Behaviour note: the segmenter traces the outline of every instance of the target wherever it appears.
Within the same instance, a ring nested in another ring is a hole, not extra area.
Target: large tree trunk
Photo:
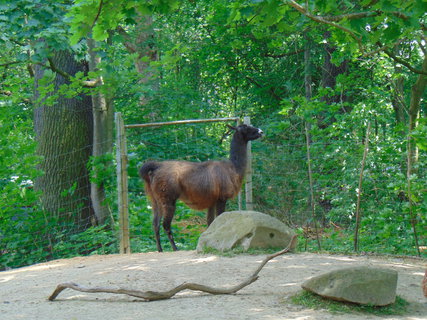
[[[77,230],[83,230],[93,223],[93,211],[90,199],[90,185],[87,164],[92,151],[92,107],[90,97],[83,95],[71,98],[66,97],[58,92],[60,86],[68,81],[57,73],[53,81],[54,86],[50,93],[42,95],[43,86],[42,79],[46,70],[36,65],[35,80],[35,95],[36,107],[34,113],[34,124],[38,146],[37,152],[42,158],[40,165],[40,169],[44,174],[35,180],[35,188],[42,192],[41,197],[42,204],[48,215],[59,217],[61,222],[73,224]],[[63,71],[73,76],[77,71],[84,71],[84,66],[74,60],[72,53],[68,51],[59,51],[54,54],[51,61]]]

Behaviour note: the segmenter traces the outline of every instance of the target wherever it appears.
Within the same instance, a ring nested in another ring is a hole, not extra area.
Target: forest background
[[[1,202],[0,209],[0,270],[63,257],[118,252],[117,200],[114,121],[114,112],[121,112],[126,124],[192,119],[250,116],[253,124],[263,129],[266,137],[253,143],[254,209],[273,215],[296,229],[301,236],[299,250],[367,253],[426,256],[427,234],[427,129],[426,112],[427,59],[426,54],[427,3],[423,0],[305,1],[274,0],[204,1],[151,0],[133,1],[84,0],[70,1],[13,0],[0,2],[0,171]],[[224,122],[160,128],[127,130],[128,146],[131,249],[138,252],[155,250],[149,203],[137,175],[137,166],[147,159],[181,159],[200,161],[227,157],[229,140]],[[205,222],[203,213],[192,211],[179,203],[174,228],[179,249],[194,249]],[[234,201],[228,208],[237,208]]]

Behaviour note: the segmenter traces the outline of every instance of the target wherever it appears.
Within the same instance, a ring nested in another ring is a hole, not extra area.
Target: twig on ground
[[[159,292],[155,291],[143,291],[126,289],[122,288],[116,289],[112,288],[100,287],[88,288],[72,282],[59,284],[51,295],[48,300],[53,301],[64,289],[71,289],[82,292],[91,293],[104,293],[123,294],[151,301],[169,299],[181,291],[186,290],[200,291],[216,295],[223,294],[231,294],[235,293],[254,282],[260,277],[258,275],[264,266],[271,260],[291,250],[294,246],[297,237],[295,234],[286,248],[280,251],[266,257],[252,275],[251,275],[245,280],[239,284],[228,288],[216,288],[195,283],[184,283],[168,291]]]

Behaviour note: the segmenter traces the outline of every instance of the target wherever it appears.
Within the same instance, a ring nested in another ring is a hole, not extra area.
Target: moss
[[[358,313],[371,314],[379,316],[390,315],[403,315],[408,313],[409,302],[398,296],[397,295],[395,303],[385,306],[379,307],[377,306],[361,305],[351,303],[341,302],[330,300],[304,290],[290,297],[290,301],[294,304],[303,306],[307,308],[316,309],[324,309],[331,312],[348,313]]]

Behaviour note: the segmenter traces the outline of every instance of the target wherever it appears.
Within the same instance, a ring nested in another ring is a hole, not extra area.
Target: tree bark
[[[101,76],[99,76],[96,82],[99,86],[94,89],[98,91],[92,95],[93,117],[93,150],[92,155],[94,159],[101,157],[112,152],[113,140],[113,133],[114,111],[111,99],[100,87],[104,84]],[[96,182],[91,182],[91,197],[93,206],[98,224],[104,224],[111,215],[110,209],[106,203],[105,186],[99,178],[98,180],[96,167],[93,167],[93,175]],[[98,66],[101,61],[100,57],[95,53],[96,44],[94,40],[90,38],[87,39],[89,58],[89,71],[97,71]]]
[[[35,180],[35,189],[41,191],[41,202],[48,215],[59,218],[59,222],[72,223],[77,230],[83,230],[93,223],[93,211],[90,200],[90,189],[89,174],[87,168],[87,163],[92,152],[92,107],[90,97],[83,95],[70,98],[58,92],[61,86],[68,82],[61,75],[56,74],[53,80],[53,88],[48,94],[42,95],[44,88],[42,83],[46,70],[40,66],[35,67],[35,95],[36,107],[34,113],[34,126],[38,143],[37,153],[42,157],[39,168],[44,174]],[[51,60],[64,71],[72,75],[79,71],[85,71],[84,65],[74,60],[72,52],[66,51],[58,51],[53,54]]]
[[[391,91],[392,97],[391,101],[395,114],[395,119],[397,124],[404,124],[406,121],[405,115],[406,105],[404,99],[404,79],[403,75],[396,77],[396,79],[392,80],[392,93]],[[401,69],[400,67],[395,66],[395,72],[400,74]]]
[[[338,67],[332,61],[332,56],[337,47],[331,46],[327,41],[324,47],[325,53],[323,66],[322,71],[322,75],[321,86],[324,88],[329,88],[334,89],[336,85],[336,80],[337,76],[346,72],[348,68],[348,61],[344,60]],[[328,104],[337,103],[341,103],[346,101],[348,97],[341,95],[336,95],[332,96],[327,96],[322,99]],[[325,35],[326,41],[330,36],[330,32]]]
[[[330,36],[330,32],[326,32],[324,36],[326,42],[324,46],[324,60],[322,68],[322,77],[320,86],[324,88],[329,88],[334,90],[336,86],[336,80],[339,75],[347,72],[348,66],[348,61],[344,60],[338,67],[332,61],[332,56],[337,47],[335,47],[330,45],[327,41]],[[320,99],[329,105],[334,104],[343,104],[343,102],[347,101],[347,97],[343,94],[336,94],[332,95],[325,95]],[[324,116],[320,115],[318,117],[318,124],[320,128],[326,128],[331,124],[330,121],[334,121],[334,118],[328,122],[326,121]],[[343,105],[341,109],[342,113],[348,112],[347,108]]]

